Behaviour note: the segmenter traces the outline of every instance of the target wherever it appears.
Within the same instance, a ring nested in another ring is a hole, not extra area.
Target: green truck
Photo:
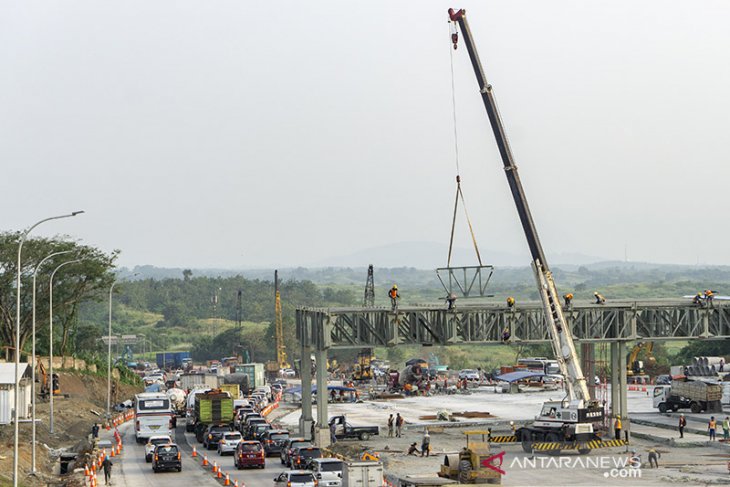
[[[233,399],[230,393],[219,389],[215,389],[205,393],[195,395],[194,411],[195,419],[194,431],[199,442],[203,442],[203,436],[208,426],[212,424],[228,424],[233,422],[234,412]]]

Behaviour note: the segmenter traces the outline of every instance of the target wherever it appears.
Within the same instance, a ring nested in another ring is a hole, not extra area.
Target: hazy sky
[[[100,1],[44,1],[0,2],[0,159],[4,168],[0,230],[20,229],[44,217],[81,208],[88,213],[75,219],[47,224],[39,234],[66,233],[107,250],[122,249],[121,265],[234,267],[307,264],[373,247],[408,241],[447,242],[455,187],[448,6],[465,7],[486,72],[495,92],[546,253],[572,252],[624,259],[676,263],[730,263],[726,250],[730,129],[730,2],[644,1],[483,1],[454,4],[435,1],[394,2]],[[454,53],[458,128],[464,193],[486,261],[489,249],[527,254],[526,246],[464,45]],[[468,246],[468,234],[461,222],[458,244]]]

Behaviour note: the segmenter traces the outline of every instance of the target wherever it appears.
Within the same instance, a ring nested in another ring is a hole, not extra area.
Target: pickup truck
[[[335,427],[335,437],[338,439],[344,439],[357,438],[363,441],[367,441],[370,437],[379,435],[379,430],[378,426],[353,426],[347,422],[344,415],[331,417],[328,423],[331,427],[334,423]]]

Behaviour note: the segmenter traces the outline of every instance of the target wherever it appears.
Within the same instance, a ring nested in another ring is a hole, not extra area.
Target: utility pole
[[[238,353],[241,354],[241,361],[243,357],[241,349],[242,349],[242,290],[239,288],[237,292],[237,311],[238,333]]]
[[[368,268],[367,278],[364,295],[364,307],[374,307],[375,292],[374,287],[374,268],[371,263]]]

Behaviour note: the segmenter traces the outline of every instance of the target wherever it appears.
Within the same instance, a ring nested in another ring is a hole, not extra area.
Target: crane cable
[[[458,140],[457,119],[455,93],[455,82],[453,52],[456,48],[456,43],[453,43],[454,49],[449,49],[450,55],[452,101],[453,124],[454,134],[454,144],[456,171],[457,172],[456,179],[457,184],[451,230],[449,247],[447,263],[447,267],[450,267],[452,254],[455,229],[459,198],[461,199],[470,233],[479,265],[483,265],[470,218],[467,210],[465,201],[461,187],[461,183],[459,161]],[[453,42],[454,36],[457,35],[455,22],[449,22],[450,30],[450,36]]]

